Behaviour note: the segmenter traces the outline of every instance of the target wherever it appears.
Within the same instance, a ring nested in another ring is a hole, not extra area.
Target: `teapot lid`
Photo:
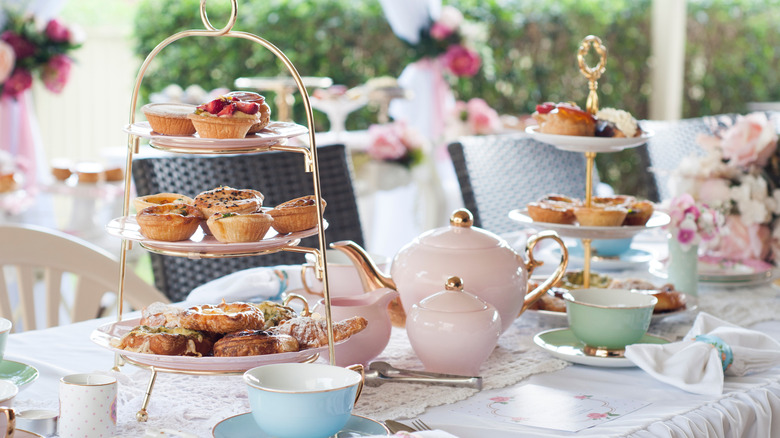
[[[446,289],[425,298],[418,303],[419,307],[429,310],[444,312],[474,312],[483,311],[489,309],[489,304],[475,295],[463,290],[463,283],[458,276],[453,276],[448,278],[445,288]]]
[[[450,220],[450,226],[438,228],[426,232],[417,237],[417,241],[422,244],[435,247],[451,249],[487,249],[506,245],[505,241],[497,235],[489,231],[473,226],[473,215],[468,209],[459,209],[452,213]]]

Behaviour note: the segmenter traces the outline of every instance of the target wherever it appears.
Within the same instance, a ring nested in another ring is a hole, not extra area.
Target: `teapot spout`
[[[381,271],[363,248],[353,241],[349,240],[330,243],[330,247],[339,250],[346,254],[353,263],[358,273],[365,292],[367,292],[382,288],[387,288],[397,290],[397,286],[390,276]]]

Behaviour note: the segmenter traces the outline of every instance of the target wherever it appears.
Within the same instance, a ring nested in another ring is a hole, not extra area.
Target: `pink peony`
[[[14,50],[16,59],[22,59],[33,55],[36,51],[36,47],[34,44],[15,32],[11,31],[6,31],[0,34],[0,39],[10,45]]]
[[[454,44],[450,46],[442,56],[443,63],[454,75],[464,77],[472,77],[478,72],[481,66],[481,58],[477,53],[461,45]]]
[[[45,30],[46,35],[54,42],[68,42],[71,37],[71,33],[69,29],[63,23],[56,19],[51,19],[47,24]]]
[[[498,113],[492,108],[482,98],[472,98],[467,104],[468,121],[469,127],[471,132],[478,135],[484,135],[497,133],[501,129],[502,125]]]
[[[766,260],[770,249],[771,232],[768,226],[759,224],[745,225],[742,221],[739,216],[732,215],[727,217],[719,239],[712,241],[710,245],[706,245],[705,253],[711,256],[724,258],[730,260],[738,261],[747,260]]]
[[[59,54],[52,57],[44,67],[41,73],[41,78],[46,88],[55,93],[60,93],[63,89],[68,80],[72,63],[72,61],[66,55]]]
[[[407,148],[403,142],[397,127],[393,124],[387,124],[385,125],[370,125],[368,132],[370,140],[367,152],[372,158],[379,160],[386,160],[390,161],[402,159],[407,153]]]
[[[761,167],[765,166],[777,147],[778,136],[773,124],[769,121],[764,113],[757,112],[738,117],[735,124],[724,133],[721,145],[724,157],[729,163],[739,167],[747,167],[754,165]]]
[[[0,40],[0,84],[4,83],[6,79],[10,76],[14,68],[15,64],[15,56],[13,48],[8,44]]]
[[[3,95],[15,98],[32,86],[33,79],[31,73],[25,69],[17,68],[3,85]]]

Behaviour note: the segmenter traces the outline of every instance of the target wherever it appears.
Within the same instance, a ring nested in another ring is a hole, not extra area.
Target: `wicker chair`
[[[583,154],[559,150],[552,146],[538,142],[524,135],[465,136],[448,146],[462,194],[465,207],[474,215],[475,225],[498,234],[516,231],[519,225],[508,218],[508,212],[514,209],[524,208],[525,204],[550,193],[556,193],[581,198],[585,195],[586,160]],[[594,170],[594,187],[599,182]]]
[[[220,185],[227,185],[238,188],[252,188],[260,190],[265,196],[264,205],[272,206],[288,200],[313,193],[312,174],[304,171],[303,155],[289,152],[272,152],[268,153],[233,156],[180,156],[141,158],[134,160],[132,170],[136,191],[139,196],[163,192],[174,192],[192,196]],[[304,257],[301,253],[281,252],[259,256],[197,260],[151,254],[156,287],[175,302],[185,298],[193,288],[219,277],[241,270],[254,267],[305,263]],[[344,145],[328,145],[317,148],[322,196],[328,202],[324,215],[329,224],[325,234],[327,241],[354,240],[363,246],[363,235],[351,177],[351,166]],[[318,247],[317,236],[302,239],[301,246]]]

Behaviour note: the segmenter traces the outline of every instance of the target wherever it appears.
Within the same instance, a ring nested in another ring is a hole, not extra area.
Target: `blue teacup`
[[[591,247],[597,256],[612,257],[621,255],[630,249],[632,241],[632,238],[626,238],[624,239],[593,239],[591,242]]]
[[[350,417],[355,403],[362,389],[364,377],[362,365],[353,365],[347,368],[323,364],[289,363],[280,363],[261,366],[245,371],[244,380],[248,387],[249,399],[253,417],[261,430],[271,436],[279,438],[327,438],[339,432],[346,424]]]

